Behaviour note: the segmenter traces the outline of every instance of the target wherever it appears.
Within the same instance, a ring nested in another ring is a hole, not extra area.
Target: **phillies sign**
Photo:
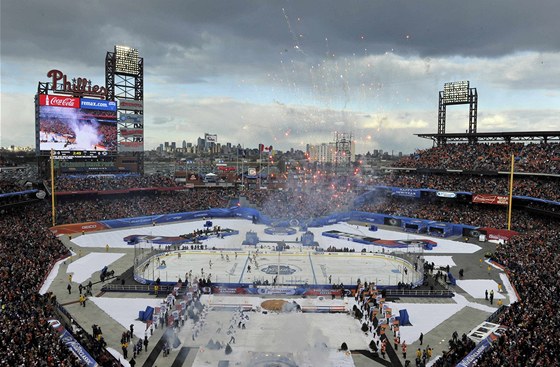
[[[65,108],[80,108],[80,98],[63,96],[55,95],[50,95],[41,94],[39,97],[39,105],[42,106],[67,107]]]
[[[56,69],[52,69],[47,73],[47,77],[51,78],[51,88],[54,92],[78,95],[87,95],[99,97],[105,97],[107,93],[106,87],[92,84],[91,80],[79,77],[70,79],[67,75]]]

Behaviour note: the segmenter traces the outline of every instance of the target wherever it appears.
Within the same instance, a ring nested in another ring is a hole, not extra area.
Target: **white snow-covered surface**
[[[55,263],[53,267],[49,273],[39,291],[39,294],[43,295],[47,292],[55,278],[57,277],[60,266],[66,259],[61,259]]]
[[[473,297],[479,299],[485,299],[485,289],[490,293],[491,290],[494,290],[494,299],[505,299],[505,296],[498,292],[498,284],[494,280],[486,279],[475,279],[471,280],[457,280],[457,285]]]
[[[122,354],[118,351],[113,348],[109,347],[106,347],[107,351],[112,355],[120,362],[122,366],[126,367],[130,367],[128,360],[126,360]],[[129,349],[131,349],[130,346]]]
[[[472,244],[427,236],[384,230],[370,231],[368,227],[352,225],[343,222],[317,228],[312,227],[308,230],[314,233],[315,239],[322,248],[330,245],[341,247],[348,247],[360,252],[364,247],[367,251],[382,252],[390,251],[379,246],[365,245],[343,239],[338,239],[322,236],[322,231],[337,230],[343,232],[388,240],[402,240],[429,239],[437,242],[437,246],[430,250],[423,251],[425,254],[454,253],[473,253],[479,250],[479,246]],[[71,241],[82,247],[103,247],[107,244],[112,248],[132,248],[122,239],[127,236],[132,235],[177,236],[190,233],[196,230],[203,229],[207,219],[192,221],[131,228],[99,232],[94,232],[73,238]],[[209,248],[240,248],[242,243],[245,239],[246,232],[251,231],[256,232],[261,241],[294,241],[302,236],[302,231],[290,236],[280,235],[270,235],[263,232],[268,226],[260,224],[253,224],[250,220],[242,219],[211,219],[213,226],[238,230],[240,235],[228,236],[224,238],[211,238],[202,242]]]
[[[503,283],[503,287],[507,292],[509,298],[510,304],[514,303],[518,301],[518,298],[516,293],[507,276],[505,273],[500,273],[500,279],[501,279]]]
[[[448,265],[451,267],[456,266],[455,262],[453,260],[452,256],[431,256],[427,255],[429,256],[424,256],[424,258],[427,263],[431,263],[433,262],[436,267],[445,267]]]
[[[503,271],[503,268],[502,268],[498,266],[494,263],[492,262],[488,259],[484,260],[485,263],[490,266],[501,271]]]
[[[103,269],[104,266],[108,266],[126,254],[124,253],[103,253],[93,252],[74,261],[68,266],[67,271],[68,274],[72,274],[72,281],[74,282],[81,283],[90,278],[92,274]]]
[[[134,326],[134,335],[138,338],[142,338],[143,339],[146,334],[150,338],[150,333],[146,333],[146,323],[138,320],[139,315],[139,311],[145,311],[146,307],[150,306],[155,308],[160,306],[162,299],[150,298],[120,298],[98,297],[89,297],[88,300],[90,300],[103,310],[118,323],[122,325],[125,329],[129,329],[132,323]]]

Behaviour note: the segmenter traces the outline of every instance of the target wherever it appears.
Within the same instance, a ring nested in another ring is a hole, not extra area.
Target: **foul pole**
[[[508,204],[509,202],[508,209],[508,218],[507,229],[510,230],[511,228],[511,224],[512,204],[513,184],[514,170],[514,156],[512,153],[511,158],[510,178],[509,183],[509,197]]]
[[[56,218],[55,197],[55,188],[54,167],[54,151],[55,150],[51,149],[50,156],[50,163],[51,185],[51,200],[52,214],[51,212],[52,218],[52,225],[55,226],[56,224]]]

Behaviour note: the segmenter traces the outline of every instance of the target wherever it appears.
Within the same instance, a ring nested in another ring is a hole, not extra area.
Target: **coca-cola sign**
[[[105,97],[107,93],[105,86],[93,85],[90,79],[79,77],[70,79],[67,75],[60,71],[52,68],[47,74],[47,77],[51,78],[51,88],[54,92],[71,94],[76,95],[86,95],[100,97],[100,96]]]
[[[67,107],[65,108],[80,108],[80,98],[63,96],[55,95],[50,95],[41,94],[39,97],[39,105],[42,106]]]

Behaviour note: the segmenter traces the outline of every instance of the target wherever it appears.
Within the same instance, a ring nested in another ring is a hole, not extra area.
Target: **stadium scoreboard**
[[[105,151],[53,151],[54,159],[62,160],[85,159],[92,159],[105,158],[111,155],[109,152]]]
[[[456,82],[450,82],[444,84],[443,95],[443,102],[446,104],[461,104],[469,102],[469,81],[458,81]]]

